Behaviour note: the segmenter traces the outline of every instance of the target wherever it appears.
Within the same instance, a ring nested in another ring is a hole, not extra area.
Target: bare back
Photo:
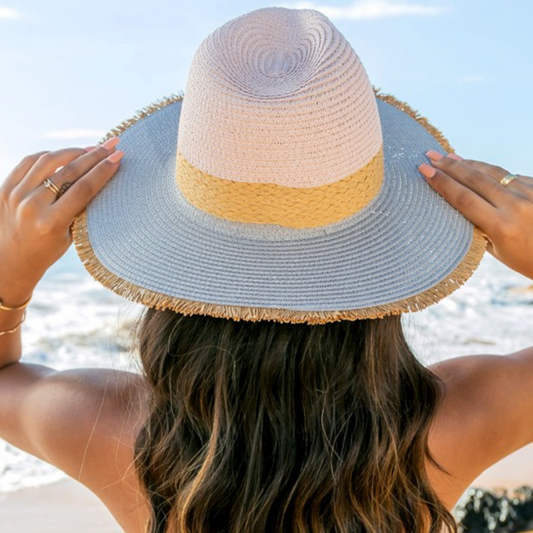
[[[13,414],[13,421],[26,420],[27,428],[16,428],[5,419],[4,427],[12,427],[12,435],[0,435],[11,443],[55,465],[93,491],[109,510],[126,533],[144,533],[149,515],[149,506],[137,481],[133,463],[133,449],[136,437],[148,414],[148,390],[143,378],[137,374],[106,369],[80,369],[54,373],[46,377],[33,395],[23,416]],[[473,480],[493,464],[527,444],[533,439],[533,428],[526,424],[529,410],[523,398],[533,389],[533,348],[507,356],[483,355],[458,357],[430,366],[446,383],[446,394],[430,429],[429,448],[435,459],[453,475],[447,476],[426,460],[426,468],[431,485],[450,511]],[[12,387],[16,380],[29,379],[28,373],[37,372],[38,365],[19,365],[3,370],[3,380]],[[47,435],[39,445],[32,447],[28,440],[16,439],[25,431]],[[50,398],[55,398],[53,418],[45,410],[50,408]],[[15,410],[16,390],[7,391]],[[516,409],[516,404],[524,406],[524,410]]]
[[[494,432],[502,433],[501,425],[484,423],[488,417],[482,415],[481,409],[490,409],[496,399],[487,403],[487,394],[497,395],[493,383],[488,383],[486,373],[495,375],[488,366],[503,362],[500,356],[466,356],[445,361],[431,367],[446,383],[446,397],[436,416],[429,435],[429,447],[436,460],[452,473],[453,477],[442,473],[427,460],[426,467],[431,485],[450,511],[474,479],[493,464],[527,444],[519,434],[502,442]],[[144,530],[136,523],[116,514],[124,498],[118,491],[106,495],[104,502],[123,526],[128,533],[140,533]],[[125,446],[122,450],[125,464],[132,460],[131,449]],[[491,448],[480,444],[494,441],[494,437],[501,444]],[[138,428],[132,429],[132,438],[140,426],[140,421]],[[143,510],[147,521],[148,507]],[[483,391],[483,387],[489,387],[489,390]]]

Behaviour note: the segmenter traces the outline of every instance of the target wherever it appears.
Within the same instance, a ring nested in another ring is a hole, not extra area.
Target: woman
[[[420,309],[448,295],[471,275],[485,250],[514,270],[533,279],[533,179],[484,162],[455,156],[441,134],[406,104],[373,92],[355,52],[337,45],[343,38],[327,18],[315,11],[265,7],[231,21],[208,37],[194,59],[183,105],[181,96],[154,105],[108,134],[102,146],[38,152],[21,160],[0,187],[0,438],[60,468],[97,494],[127,533],[162,532],[433,532],[457,529],[450,511],[469,484],[491,465],[532,441],[533,348],[502,356],[484,355],[458,357],[425,368],[414,356],[401,330],[400,313]],[[88,271],[109,289],[147,305],[134,333],[143,369],[142,375],[105,369],[57,370],[21,362],[21,326],[31,294],[48,268],[63,256],[73,239]],[[305,63],[269,44],[283,42],[290,48],[296,30],[304,37],[326,29],[345,59],[332,61],[363,80],[354,91],[359,104],[329,103],[341,94],[341,74],[324,78],[323,63]],[[322,182],[319,195],[312,196],[314,183],[275,183],[286,146],[296,146],[284,164],[296,163],[289,179],[324,179],[327,170],[310,174],[302,153],[320,136],[321,159],[334,155],[343,139],[355,146],[349,163],[359,179]],[[291,76],[298,65],[312,74],[318,105],[289,99],[281,82],[309,87]],[[254,74],[238,71],[248,84],[247,105],[227,116],[219,111],[237,105],[226,91],[237,59]],[[272,117],[285,119],[293,114],[323,121],[299,144]],[[308,274],[303,263],[290,267],[303,254],[320,254],[328,238],[341,238],[350,226],[357,244],[347,239]],[[260,261],[273,263],[260,277],[246,277],[259,240],[257,227],[272,237]],[[238,49],[232,38],[252,31],[263,38],[258,62]],[[270,171],[274,186],[257,178],[243,184],[247,141],[255,148],[253,163],[262,163],[260,178]],[[178,273],[159,257],[145,253],[153,244],[142,238],[145,229],[153,234],[157,254],[171,248],[183,267]],[[388,251],[379,246],[386,239],[409,252],[401,262],[396,255],[388,270],[380,270]],[[366,246],[373,262],[358,267],[359,277],[347,278],[348,261]],[[376,223],[389,217],[379,240],[365,238],[362,215]],[[267,94],[286,104],[284,115],[270,111],[254,122]],[[232,179],[230,195],[220,177],[236,162],[242,173]],[[177,218],[169,207],[191,210],[201,228]],[[189,273],[188,284],[198,290],[196,299],[174,290]],[[365,125],[365,136],[354,136],[339,129],[351,122]],[[438,260],[428,256],[451,235],[456,239]],[[164,187],[163,175],[179,178],[172,197]],[[303,286],[298,283],[322,269],[330,275]],[[342,181],[343,192],[328,199],[329,212],[322,200]],[[381,208],[379,202],[392,190],[397,201]],[[358,155],[373,148],[372,168]],[[240,128],[215,126],[230,116]],[[430,284],[420,278],[432,269],[438,273]],[[258,305],[271,288],[272,305]],[[419,198],[417,202],[401,202],[403,193]],[[404,263],[419,252],[421,265]],[[443,225],[448,232],[427,245]],[[382,283],[366,283],[379,270]],[[282,256],[285,243],[298,253]],[[338,129],[328,138],[324,133],[332,123]],[[207,237],[211,223],[217,240]],[[277,210],[281,198],[290,208]],[[199,250],[194,264],[185,262]],[[364,296],[369,305],[354,305]],[[218,162],[221,172],[208,172]],[[403,290],[402,279],[414,283]]]

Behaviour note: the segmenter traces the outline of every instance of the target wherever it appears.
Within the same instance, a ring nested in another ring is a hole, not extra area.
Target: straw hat
[[[453,151],[443,134],[405,103],[374,88],[357,53],[328,18],[317,10],[270,7],[252,11],[223,24],[204,39],[193,57],[184,94],[173,94],[152,103],[108,132],[100,143],[117,134],[125,155],[114,177],[73,222],[74,245],[86,269],[99,283],[128,299],[154,308],[243,320],[273,320],[283,322],[318,324],[344,319],[353,320],[420,310],[444,298],[464,283],[478,266],[486,248],[486,236],[428,185],[416,167],[427,160],[425,151],[432,149],[444,154]]]

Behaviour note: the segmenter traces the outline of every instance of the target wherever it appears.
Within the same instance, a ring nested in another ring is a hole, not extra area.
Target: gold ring
[[[500,183],[504,186],[505,186],[509,183],[515,179],[517,179],[517,176],[514,174],[508,173],[505,177],[500,180]]]
[[[57,186],[48,178],[43,182],[43,184],[44,186],[48,188],[49,188],[55,192],[58,198],[62,195],[62,194]]]

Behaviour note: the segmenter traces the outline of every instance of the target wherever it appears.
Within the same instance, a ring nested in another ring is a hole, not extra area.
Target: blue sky
[[[39,151],[94,144],[109,130],[146,105],[162,97],[184,90],[192,57],[200,42],[212,31],[230,19],[257,8],[274,5],[318,9],[328,16],[354,47],[374,85],[408,103],[440,129],[461,156],[483,160],[533,177],[533,31],[533,0],[351,0],[331,2],[283,2],[237,1],[117,0],[113,1],[17,0],[0,4],[0,182],[24,155]]]

